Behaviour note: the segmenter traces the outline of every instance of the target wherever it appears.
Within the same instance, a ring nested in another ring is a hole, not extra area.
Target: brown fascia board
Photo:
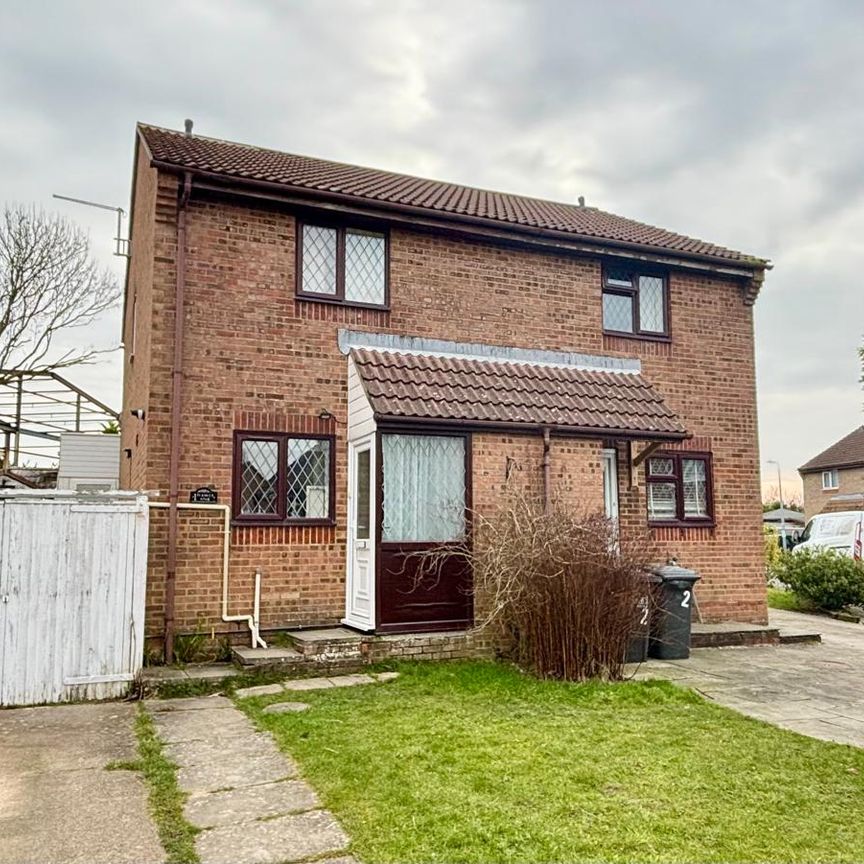
[[[483,431],[497,431],[518,434],[534,435],[541,434],[547,429],[552,433],[564,437],[599,439],[610,438],[635,441],[640,440],[667,442],[676,442],[693,438],[692,433],[662,432],[646,430],[628,430],[608,428],[565,426],[561,425],[447,418],[437,418],[402,416],[381,414],[376,412],[373,416],[378,424],[384,429],[399,427],[428,427]]]
[[[772,266],[771,262],[761,259],[737,262],[700,254],[665,250],[655,247],[528,226],[514,225],[467,215],[438,213],[429,209],[388,202],[366,202],[353,196],[255,179],[229,176],[196,168],[190,168],[151,158],[151,165],[166,172],[182,175],[187,172],[212,184],[201,187],[210,191],[241,195],[249,189],[269,194],[252,196],[293,205],[337,210],[358,215],[435,228],[449,227],[464,233],[508,241],[516,240],[524,244],[562,251],[574,251],[597,255],[637,258],[657,263],[752,281]]]
[[[855,461],[840,463],[827,463],[820,465],[808,467],[806,464],[797,469],[800,475],[817,473],[834,469],[843,470],[864,467],[864,461],[857,460]]]

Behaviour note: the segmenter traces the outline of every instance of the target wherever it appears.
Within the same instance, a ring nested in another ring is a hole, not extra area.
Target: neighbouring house
[[[262,630],[343,624],[371,633],[464,629],[472,623],[471,575],[455,559],[433,580],[418,579],[415,552],[462,538],[473,512],[492,513],[513,487],[563,497],[616,519],[622,537],[641,538],[653,559],[672,557],[699,572],[698,607],[704,620],[766,621],[752,310],[768,261],[588,207],[492,192],[138,125],[131,212],[131,258],[125,292],[125,367],[121,486],[149,491],[153,501],[146,628],[150,637],[197,631],[212,635],[244,632],[258,582]]]
[[[60,432],[59,437],[59,460],[57,476],[57,488],[78,491],[106,491],[118,489],[120,461],[120,434],[72,432]]]
[[[805,515],[808,519],[826,509],[835,510],[844,506],[847,501],[853,504],[858,497],[864,495],[864,424],[814,457],[798,469],[803,481],[804,505]],[[850,505],[847,509],[860,509]]]

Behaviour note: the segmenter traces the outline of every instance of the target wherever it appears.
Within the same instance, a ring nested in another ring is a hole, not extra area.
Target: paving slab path
[[[269,733],[257,731],[248,718],[223,696],[151,701],[147,705],[169,757],[178,765],[178,784],[188,794],[184,817],[201,830],[195,841],[202,864],[275,864],[313,860],[318,864],[357,864],[344,854],[350,840],[333,815],[323,808],[315,792],[298,774],[297,766],[279,750]]]
[[[137,705],[125,703],[95,703],[0,710],[0,864],[124,864],[161,864],[166,858],[148,810],[148,791],[139,771],[105,769],[112,762],[129,762],[138,758],[134,727]]]
[[[820,632],[822,644],[795,644],[746,648],[710,648],[693,650],[689,659],[678,661],[650,661],[633,668],[635,679],[664,678],[695,689],[710,699],[748,715],[800,733],[825,740],[864,747],[864,625],[837,621],[830,618],[770,609],[770,623],[782,630]]]

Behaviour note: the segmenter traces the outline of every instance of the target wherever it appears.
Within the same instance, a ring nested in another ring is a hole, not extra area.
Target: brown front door
[[[378,560],[378,630],[382,632],[430,631],[466,628],[473,623],[472,581],[470,570],[458,555],[436,557],[433,569],[417,553],[461,544],[466,534],[470,469],[470,437],[463,435],[382,432],[380,438],[380,536]]]

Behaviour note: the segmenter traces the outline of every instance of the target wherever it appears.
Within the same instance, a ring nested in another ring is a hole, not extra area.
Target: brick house
[[[434,584],[407,591],[413,550],[461,537],[470,511],[492,512],[512,484],[567,497],[617,520],[622,535],[643,537],[657,559],[673,556],[702,575],[697,598],[703,620],[765,621],[752,308],[769,262],[587,207],[496,193],[314,159],[141,125],[136,134],[129,271],[126,285],[122,486],[150,491],[153,500],[147,633],[241,633],[251,620],[258,574],[261,630],[337,624],[377,633],[458,629],[471,624],[470,575],[454,567]],[[190,495],[203,486],[214,490],[217,508],[190,508]]]
[[[826,509],[861,509],[861,501],[852,500],[864,496],[864,426],[860,426],[797,469],[802,478],[805,516],[807,520]]]

